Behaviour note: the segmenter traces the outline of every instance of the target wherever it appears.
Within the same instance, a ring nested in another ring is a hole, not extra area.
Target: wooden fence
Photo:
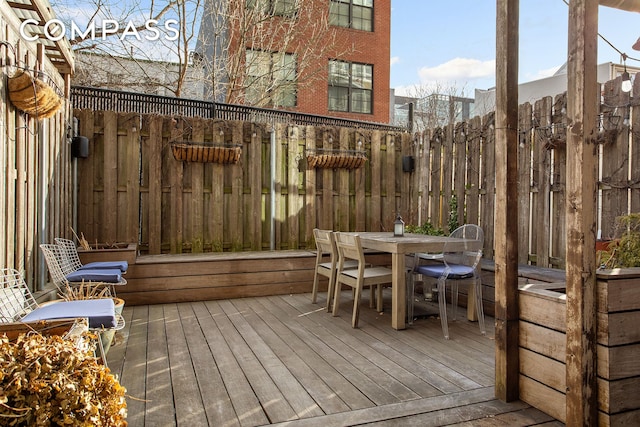
[[[0,49],[0,58],[4,65],[0,69],[0,264],[2,268],[14,268],[23,273],[28,284],[35,290],[43,288],[46,282],[46,267],[38,245],[68,232],[72,223],[72,200],[70,151],[67,136],[71,134],[68,127],[71,110],[68,98],[62,100],[63,105],[53,117],[38,120],[37,115],[24,113],[17,109],[10,99],[8,79],[21,69],[41,79],[49,78],[45,84],[65,88],[65,81],[45,54],[43,44],[22,41],[19,31],[20,21],[6,2],[0,2],[0,40],[6,42]],[[21,40],[13,45],[10,41]]]
[[[276,123],[272,124],[102,111],[76,110],[81,134],[90,137],[90,157],[79,160],[78,228],[91,242],[136,241],[144,253],[167,253],[311,248],[313,227],[341,230],[392,230],[396,212],[409,224],[431,223],[445,229],[452,223],[478,223],[485,229],[485,258],[493,258],[495,179],[493,114],[414,135],[402,131]],[[564,266],[565,241],[566,179],[581,179],[565,175],[566,128],[565,95],[520,106],[519,157],[519,210],[519,262],[547,266]],[[630,129],[640,129],[636,103],[620,90],[618,81],[605,84],[599,133],[593,137],[594,147],[602,154],[599,193],[599,225],[603,238],[613,234],[615,216],[640,211],[638,132]],[[177,142],[220,148],[240,147],[241,153],[238,163],[223,163],[175,160],[171,146]],[[311,168],[306,156],[319,153],[319,148],[345,156],[367,154],[365,166],[348,169],[349,161],[331,168]]]

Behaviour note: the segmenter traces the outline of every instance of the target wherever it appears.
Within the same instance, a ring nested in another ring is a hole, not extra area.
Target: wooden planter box
[[[126,243],[124,244],[112,245],[104,247],[99,244],[97,248],[93,248],[90,250],[85,250],[81,248],[78,248],[78,254],[82,263],[84,264],[97,261],[119,261],[123,260],[127,261],[129,265],[135,264],[137,256],[137,243]]]
[[[633,425],[640,417],[640,360],[640,275],[640,268],[604,270],[597,272],[598,314],[598,332],[597,363],[599,412],[599,426]],[[566,366],[566,297],[563,283],[521,285],[519,297],[520,301],[520,399],[561,421],[566,422]]]

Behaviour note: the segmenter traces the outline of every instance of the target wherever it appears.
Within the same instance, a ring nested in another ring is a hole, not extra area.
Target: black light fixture
[[[76,158],[89,158],[89,141],[87,137],[83,136],[76,136],[72,138],[71,147],[71,155]]]

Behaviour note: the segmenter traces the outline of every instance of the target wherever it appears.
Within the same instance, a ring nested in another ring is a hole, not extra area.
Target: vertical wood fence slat
[[[326,229],[330,229],[340,231],[345,231],[335,227],[333,211],[334,177],[332,169],[323,168],[321,174],[322,184],[322,191],[320,201],[319,211],[321,228]],[[332,149],[333,137],[331,133],[325,130],[319,136],[322,142],[321,148]]]
[[[629,134],[620,130],[626,112],[626,108],[617,107],[629,104],[629,93],[625,93],[620,90],[620,85],[613,81],[604,84],[604,104],[601,110],[602,116],[602,130],[598,133],[602,140],[602,151],[606,153],[607,161],[602,163],[601,189],[602,193],[602,219],[601,224],[602,236],[607,239],[614,237],[616,224],[614,218],[626,214],[628,191],[627,187],[629,167],[628,159],[629,151]]]
[[[194,253],[204,252],[205,230],[204,201],[205,197],[204,192],[204,173],[205,163],[194,162],[191,168],[191,208],[187,213],[191,218],[191,251]],[[192,133],[191,137],[193,141],[204,141],[204,126],[203,119],[199,118],[194,118],[192,126]]]
[[[298,149],[299,131],[298,126],[289,126],[287,129],[288,151],[287,156],[288,162],[287,169],[288,173],[287,188],[287,216],[285,221],[288,233],[287,238],[289,249],[299,248],[300,232],[300,228],[301,212],[302,206],[300,202],[299,189],[299,174],[297,161],[299,153]]]
[[[231,180],[230,184],[231,188],[230,200],[228,212],[236,214],[229,215],[229,222],[231,233],[229,237],[231,242],[231,246],[234,251],[244,250],[244,224],[243,220],[244,216],[243,203],[243,171],[241,163],[227,165],[231,176]],[[231,123],[230,136],[228,139],[232,146],[243,146],[243,122],[235,121]]]
[[[640,212],[640,103],[638,100],[640,96],[636,95],[636,100],[635,105],[628,107],[630,119],[629,125],[632,129],[624,129],[628,132],[631,131],[631,136],[632,140],[631,145],[632,149],[631,154],[632,163],[629,164],[630,170],[631,202],[630,212]],[[632,92],[635,94],[640,94],[640,78],[635,78]]]
[[[103,113],[104,121],[103,146],[103,174],[102,197],[102,205],[101,210],[104,227],[101,241],[106,242],[113,242],[117,241],[117,233],[118,219],[117,209],[118,205],[117,200],[118,181],[117,183],[118,161],[118,115],[110,110]]]
[[[312,231],[318,223],[317,211],[315,207],[317,194],[316,193],[316,182],[317,176],[315,168],[310,168],[306,161],[306,157],[302,161],[305,166],[305,194],[304,198],[305,208],[306,225],[305,230],[305,239],[307,242],[307,247],[315,247],[315,242],[311,242],[313,238]],[[314,126],[304,126],[304,140],[305,152],[314,148],[315,148],[316,135]]]
[[[484,155],[482,165],[483,172],[481,180],[482,184],[481,209],[481,226],[483,229],[485,238],[483,256],[492,260],[494,252],[494,228],[495,186],[495,115],[491,113],[484,117],[483,130],[484,137],[482,141],[481,149]]]
[[[347,169],[339,168],[335,170],[337,195],[335,199],[336,215],[336,226],[334,229],[346,231],[352,229],[350,222],[351,205],[350,200],[350,187],[349,178],[350,174]],[[339,142],[338,147],[341,150],[349,150],[349,130],[345,128],[340,128],[338,138]]]
[[[381,168],[382,154],[381,150],[382,140],[382,133],[376,130],[372,132],[369,155],[370,175],[371,175],[370,182],[371,187],[370,192],[370,218],[368,226],[370,230],[377,231],[382,230],[382,225],[380,219],[382,216],[382,172]]]
[[[566,163],[567,159],[566,146],[566,116],[561,112],[566,111],[566,96],[563,94],[555,97],[552,114],[552,121],[553,169],[552,184],[550,188],[553,208],[552,215],[552,227],[550,241],[550,247],[553,267],[565,267],[563,260],[566,248],[566,204],[565,200],[566,196]]]
[[[209,228],[209,237],[211,240],[212,251],[224,251],[224,215],[225,211],[224,206],[224,165],[213,163],[206,166],[211,184],[211,196],[209,202],[209,212],[207,216]],[[212,142],[220,142],[220,138],[219,134],[222,127],[220,123],[211,123],[210,131],[210,137]]]
[[[286,214],[286,204],[282,197],[283,185],[283,181],[286,174],[286,161],[283,157],[284,149],[283,150],[284,141],[286,141],[286,125],[279,123],[275,125],[275,189],[275,213],[274,211],[275,220],[274,224],[275,230],[275,249],[282,249],[283,237],[282,232]]]
[[[519,107],[519,128],[518,175],[518,207],[519,211],[518,230],[518,263],[524,265],[528,264],[530,249],[529,243],[530,237],[531,197],[531,158],[532,140],[531,136],[532,122],[532,107],[530,103],[525,103]]]
[[[457,205],[455,215],[457,224],[461,225],[465,223],[465,207],[467,202],[466,198],[467,166],[467,160],[470,154],[467,148],[466,123],[461,122],[456,125],[454,132],[453,144],[455,157],[454,176],[453,195],[455,195]]]
[[[396,170],[396,147],[395,136],[392,134],[388,134],[385,139],[386,142],[385,147],[386,151],[383,152],[383,168],[382,183],[384,194],[381,216],[381,230],[393,231],[393,225],[399,206],[397,199],[396,186],[397,177],[395,172]]]
[[[551,128],[551,108],[552,102],[551,97],[545,97],[535,103],[534,110],[534,115],[537,121],[538,129],[534,143],[534,185],[537,191],[535,199],[534,208],[536,223],[534,234],[536,238],[535,252],[536,256],[536,265],[542,267],[550,267],[549,250],[550,244],[549,240],[550,220],[550,212],[551,152],[548,145],[548,138]]]
[[[445,125],[444,132],[444,139],[442,155],[443,156],[442,167],[442,192],[441,203],[442,227],[448,234],[454,230],[449,230],[450,205],[451,203],[453,192],[453,177],[455,160],[454,145],[454,124]]]
[[[160,116],[155,116],[150,119],[149,125],[148,150],[147,156],[148,160],[148,201],[147,205],[148,231],[147,235],[149,251],[150,254],[157,254],[161,253],[162,241],[162,178],[161,169],[162,171],[163,131],[163,120]]]
[[[431,143],[432,152],[431,157],[431,180],[430,213],[431,223],[435,226],[442,229],[444,224],[442,219],[441,210],[442,160],[442,141],[443,135],[442,128],[437,128],[432,136]]]
[[[481,170],[480,165],[481,157],[480,146],[482,127],[482,122],[480,117],[476,117],[471,120],[467,129],[468,148],[467,171],[467,179],[466,216],[466,223],[479,224],[480,181],[480,176]]]
[[[251,142],[248,148],[249,152],[247,170],[250,175],[250,213],[251,211],[249,233],[251,241],[251,250],[262,250],[263,233],[262,235],[262,219],[264,210],[263,206],[262,183],[262,174],[263,164],[262,159],[263,139],[265,136],[261,127],[256,125],[251,125]]]
[[[183,206],[183,197],[184,193],[183,188],[183,178],[184,170],[182,162],[170,162],[170,176],[169,180],[170,190],[170,195],[169,228],[171,232],[170,237],[170,245],[171,253],[181,253],[183,250],[183,221],[184,217]],[[183,122],[179,121],[170,128],[170,141],[181,141],[183,134]]]

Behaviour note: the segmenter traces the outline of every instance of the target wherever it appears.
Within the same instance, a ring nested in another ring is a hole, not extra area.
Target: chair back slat
[[[0,322],[4,323],[9,322],[18,322],[27,314],[39,306],[30,291],[21,273],[14,269],[4,268],[0,270]]]

